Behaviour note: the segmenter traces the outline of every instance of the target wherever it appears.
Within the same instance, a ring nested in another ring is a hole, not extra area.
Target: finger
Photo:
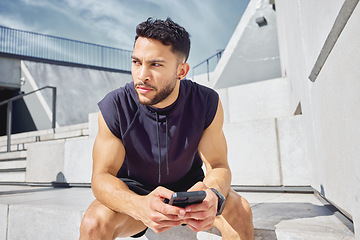
[[[170,205],[169,205],[162,202],[158,204],[160,205],[160,207],[156,207],[157,204],[153,203],[152,205],[155,205],[151,207],[154,209],[154,210],[152,214],[151,219],[156,222],[163,221],[179,221],[185,218],[186,213],[185,209]]]
[[[170,190],[163,187],[158,187],[154,190],[154,194],[159,197],[163,199],[166,198],[170,199],[172,195],[174,192]]]
[[[204,220],[212,216],[205,211],[201,211],[199,212],[190,212],[186,214],[184,219],[191,219],[200,220]]]
[[[187,213],[192,212],[198,212],[207,211],[211,211],[212,208],[215,208],[215,202],[213,201],[204,200],[202,203],[189,205],[190,206],[185,207],[185,210]]]
[[[199,220],[191,219],[186,221],[187,225],[194,231],[197,232],[206,230],[210,229],[213,225],[215,218],[210,218],[203,220]]]
[[[178,226],[183,223],[182,219],[180,222],[180,220],[178,221],[163,221],[155,223],[154,222],[150,228],[152,229],[156,232],[158,233],[163,232],[173,227]]]
[[[160,210],[161,213],[167,216],[170,215],[174,215],[181,218],[185,217],[186,213],[185,209],[179,207],[166,204],[163,204],[162,208]]]

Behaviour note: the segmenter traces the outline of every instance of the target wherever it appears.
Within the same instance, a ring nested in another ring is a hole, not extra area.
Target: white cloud
[[[128,48],[132,46],[133,37],[130,37],[129,30],[129,23],[135,22],[132,16],[136,15],[134,11],[124,6],[121,1],[107,0],[100,1],[94,0],[81,0],[77,1],[71,0],[66,0],[65,2],[72,11],[78,22],[81,22],[82,26],[92,32],[97,32],[99,38],[107,38],[110,42],[116,43],[116,47]]]
[[[0,15],[0,21],[1,25],[6,26],[12,28],[19,29],[23,29],[30,30],[31,28],[31,27],[17,18],[13,16],[8,16]]]
[[[235,2],[239,6],[238,0],[230,0],[221,2],[217,0],[129,0],[47,0],[18,0],[18,2],[11,2],[12,11],[0,11],[0,20],[2,24],[10,27],[52,35],[119,48],[132,49],[136,25],[150,16],[161,18],[170,17],[188,30],[191,35],[192,45],[190,60],[195,64],[214,54],[217,49],[226,47],[226,36],[230,37],[233,29],[229,29],[229,15],[235,16],[239,10],[231,7]]]

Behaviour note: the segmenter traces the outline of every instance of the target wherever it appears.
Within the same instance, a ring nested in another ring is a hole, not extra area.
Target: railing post
[[[7,133],[7,152],[10,152],[11,150],[11,136],[12,120],[12,101],[10,101],[8,102],[7,115],[7,131],[6,129]]]
[[[219,51],[217,54],[217,62],[219,62],[221,58],[222,52],[223,51]]]
[[[11,152],[11,137],[12,123],[13,101],[15,101],[24,97],[25,96],[29,95],[41,90],[48,88],[52,88],[52,127],[55,134],[56,122],[56,98],[57,92],[56,87],[50,86],[46,86],[28,93],[22,94],[9,99],[4,101],[0,102],[0,106],[7,104],[7,121],[6,125],[7,141],[7,152]]]
[[[55,134],[56,122],[56,96],[57,92],[56,87],[53,87],[52,90],[53,94],[52,99],[52,127]]]
[[[207,59],[206,63],[207,61],[207,77],[208,81],[210,81],[209,70],[209,59]]]

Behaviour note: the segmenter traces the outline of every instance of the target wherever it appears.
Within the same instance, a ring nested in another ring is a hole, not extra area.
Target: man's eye
[[[160,67],[162,65],[158,63],[153,63],[153,66],[158,67]]]
[[[138,64],[140,62],[136,60],[132,60],[133,65],[134,64]]]

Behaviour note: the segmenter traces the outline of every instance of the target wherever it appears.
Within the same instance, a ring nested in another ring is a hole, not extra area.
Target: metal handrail
[[[193,67],[193,71],[192,78],[194,80],[195,73],[195,69],[202,65],[202,64],[206,63],[207,65],[207,78],[209,82],[210,80],[210,76],[209,63],[212,58],[217,57],[217,61],[218,63],[220,59],[222,54],[225,51],[223,50],[219,50],[217,53],[211,56],[205,60]]]
[[[0,25],[0,53],[8,54],[16,56],[22,56],[36,59],[54,61],[72,64],[76,64],[117,70],[129,72],[131,69],[131,62],[130,60],[132,51],[128,50],[104,46],[87,42],[80,41],[32,32],[15,29]]]
[[[7,104],[8,104],[7,111],[7,125],[6,129],[7,135],[7,152],[11,151],[11,138],[12,118],[12,103],[17,100],[24,98],[26,96],[42,90],[47,88],[51,88],[52,90],[52,128],[55,133],[56,121],[56,94],[57,92],[56,87],[50,86],[46,86],[41,88],[40,88],[31,92],[25,93],[6,100],[1,102],[0,101],[0,106]]]

